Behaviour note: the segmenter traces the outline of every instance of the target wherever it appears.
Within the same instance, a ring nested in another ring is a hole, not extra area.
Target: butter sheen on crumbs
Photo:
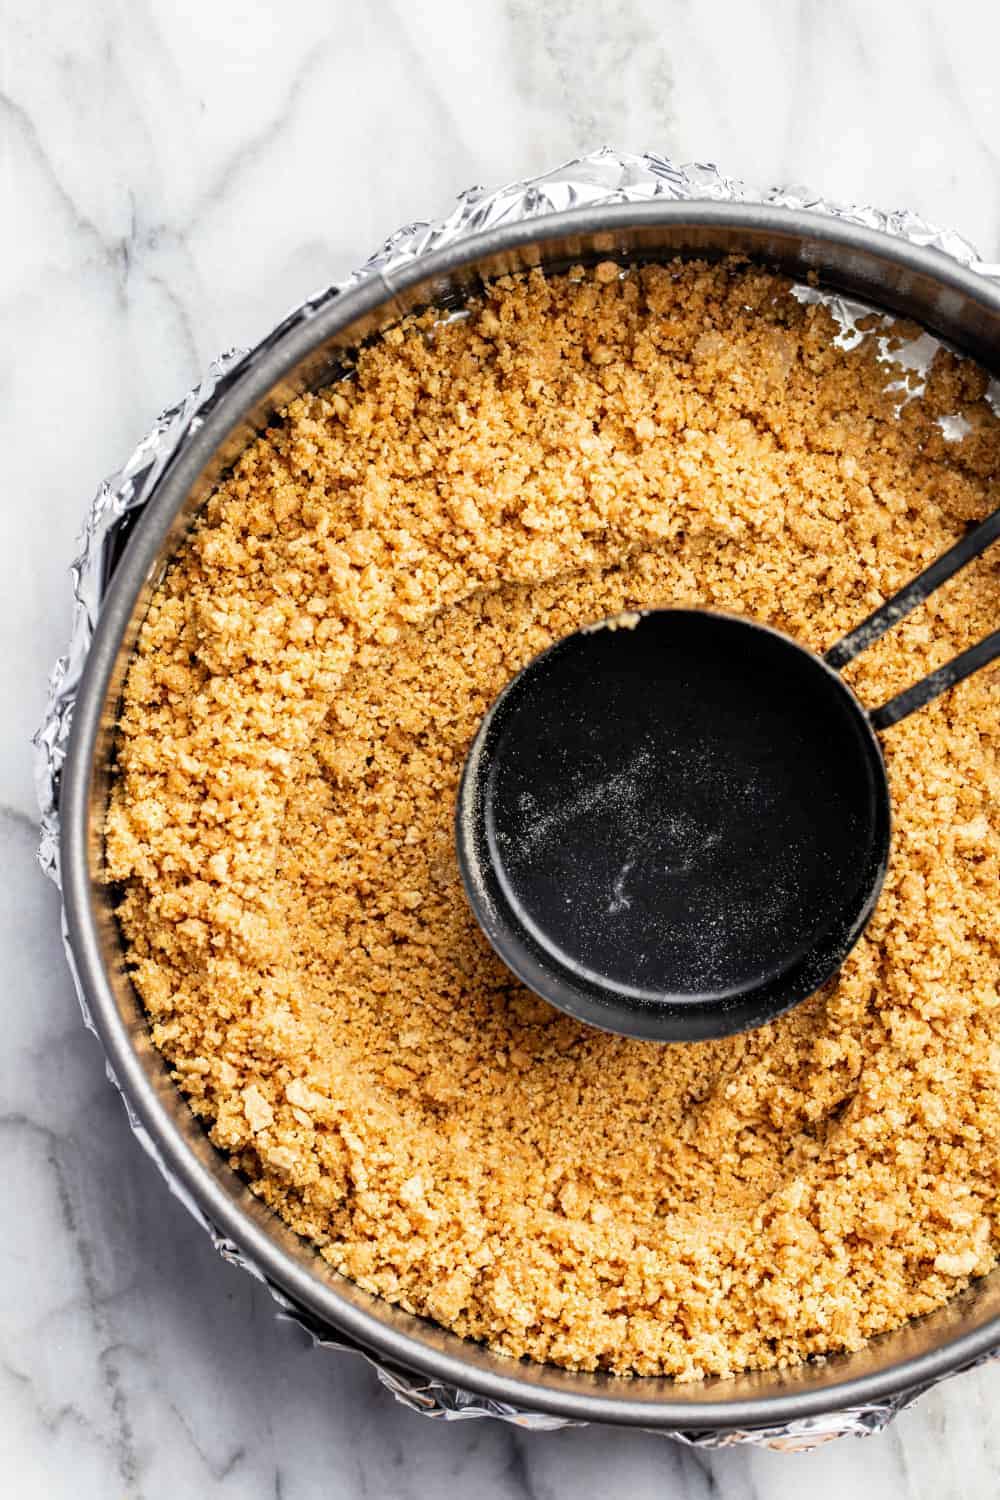
[[[730,261],[510,278],[491,285],[464,321],[415,317],[361,352],[353,379],[294,402],[221,484],[155,595],[128,675],[106,849],[134,979],[180,1087],[254,1190],[361,1286],[515,1357],[685,1379],[781,1365],[848,1348],[939,1305],[996,1261],[1000,1044],[996,921],[999,673],[990,668],[883,737],[896,817],[892,865],[874,920],[833,984],[772,1026],[714,1043],[667,1047],[599,1033],[557,1013],[515,981],[483,939],[461,891],[451,837],[462,758],[483,713],[514,672],[555,639],[594,620],[671,602],[741,610],[823,650],[998,503],[1000,431],[977,366],[939,351],[922,397],[901,408],[873,338],[840,350],[826,309],[799,303],[776,275]],[[1000,578],[988,553],[850,669],[863,701],[884,701],[928,667],[973,643],[995,622]],[[937,419],[957,415],[969,430],[949,443]]]

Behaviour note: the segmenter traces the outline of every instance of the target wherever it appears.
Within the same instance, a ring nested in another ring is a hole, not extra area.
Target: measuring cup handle
[[[825,656],[826,663],[838,671],[873,643],[926,599],[955,573],[987,549],[1000,535],[1000,506],[995,511],[829,650]]]
[[[869,721],[874,729],[881,730],[902,720],[993,660],[1000,656],[1000,628],[978,643],[889,700],[884,705],[868,712]]]

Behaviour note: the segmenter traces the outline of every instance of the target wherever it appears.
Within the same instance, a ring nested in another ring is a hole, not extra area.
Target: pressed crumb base
[[[793,1363],[811,1354],[849,1349],[942,1303],[996,1261],[1000,1036],[997,985],[997,669],[987,670],[884,736],[896,819],[891,870],[874,919],[836,981],[776,1024],[723,1041],[677,1047],[630,1041],[574,1024],[516,983],[482,938],[460,890],[451,833],[461,761],[482,713],[514,672],[561,634],[618,611],[674,602],[741,610],[823,650],[998,502],[1000,431],[977,367],[939,351],[922,395],[897,410],[899,369],[879,361],[879,329],[845,350],[824,307],[801,304],[776,276],[730,262],[501,280],[460,320],[413,319],[362,353],[351,381],[295,402],[220,486],[154,598],[128,678],[107,841],[108,877],[126,883],[120,913],[136,984],[180,1086],[256,1192],[360,1285],[512,1356],[686,1379]],[[996,624],[998,566],[987,557],[958,577],[849,671],[864,702],[880,702]],[[947,442],[937,418],[961,413],[969,427],[961,441]]]

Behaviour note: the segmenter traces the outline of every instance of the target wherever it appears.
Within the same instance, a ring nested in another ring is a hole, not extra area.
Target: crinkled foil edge
[[[752,202],[806,209],[938,250],[983,275],[1000,278],[1000,265],[985,264],[969,241],[910,212],[838,204],[796,186],[759,191],[706,163],[679,165],[657,155],[630,155],[606,148],[560,166],[546,174],[489,191],[476,187],[461,194],[452,213],[441,220],[404,225],[347,281],[327,287],[292,310],[254,350],[231,350],[212,363],[199,385],[162,414],[120,470],[102,482],[85,516],[77,555],[71,566],[73,618],[69,645],[52,670],[45,717],[34,739],[36,790],[41,814],[40,865],[53,882],[60,885],[58,790],[79,682],[113,566],[120,532],[149,499],[165,467],[248,362],[349,287],[376,275],[391,285],[393,273],[418,258],[498,225],[539,218],[578,207],[644,202],[656,199]],[[264,1282],[285,1317],[300,1325],[319,1347],[357,1353],[374,1367],[382,1384],[410,1409],[444,1421],[489,1416],[537,1431],[581,1424],[520,1408],[385,1365],[368,1352],[340,1338],[291,1301],[233,1241],[220,1233],[166,1166],[156,1146],[122,1094],[131,1129],[172,1190],[209,1235],[220,1254]],[[755,1430],[655,1430],[680,1442],[707,1448],[749,1443],[789,1451],[806,1450],[841,1435],[863,1435],[881,1430],[928,1386],[866,1405]],[[69,943],[64,914],[63,937],[85,1025],[94,1030]],[[108,1077],[119,1087],[109,1066]]]

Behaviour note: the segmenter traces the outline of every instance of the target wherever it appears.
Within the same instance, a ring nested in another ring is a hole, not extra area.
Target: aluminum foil
[[[967,240],[910,212],[836,203],[797,187],[759,190],[702,162],[679,165],[657,155],[630,155],[605,148],[533,179],[517,181],[491,192],[475,186],[462,194],[447,218],[403,226],[347,281],[326,287],[292,310],[254,350],[230,350],[212,363],[199,385],[163,413],[120,470],[103,481],[85,515],[77,556],[70,567],[74,606],[70,643],[52,671],[45,717],[34,739],[36,788],[41,815],[39,861],[45,873],[59,886],[59,778],[66,752],[76,693],[103,598],[126,531],[151,495],[163,469],[245,365],[291,327],[303,321],[350,286],[376,276],[392,291],[394,273],[420,256],[499,225],[533,219],[577,207],[667,199],[766,203],[813,211],[940,250],[975,272],[1000,279],[1000,264],[986,264]],[[210,1236],[220,1255],[263,1281],[285,1317],[300,1325],[319,1347],[354,1353],[371,1363],[384,1387],[411,1410],[443,1420],[491,1417],[538,1431],[579,1424],[492,1400],[388,1366],[319,1323],[275,1286],[232,1240],[221,1234],[171,1173],[123,1094],[131,1128],[171,1189]],[[717,1447],[748,1443],[789,1451],[803,1451],[842,1435],[878,1432],[927,1386],[871,1404],[755,1430],[679,1430],[662,1434],[689,1445]],[[94,1031],[63,920],[64,941],[85,1024]],[[828,301],[849,338],[857,308],[832,296]]]

